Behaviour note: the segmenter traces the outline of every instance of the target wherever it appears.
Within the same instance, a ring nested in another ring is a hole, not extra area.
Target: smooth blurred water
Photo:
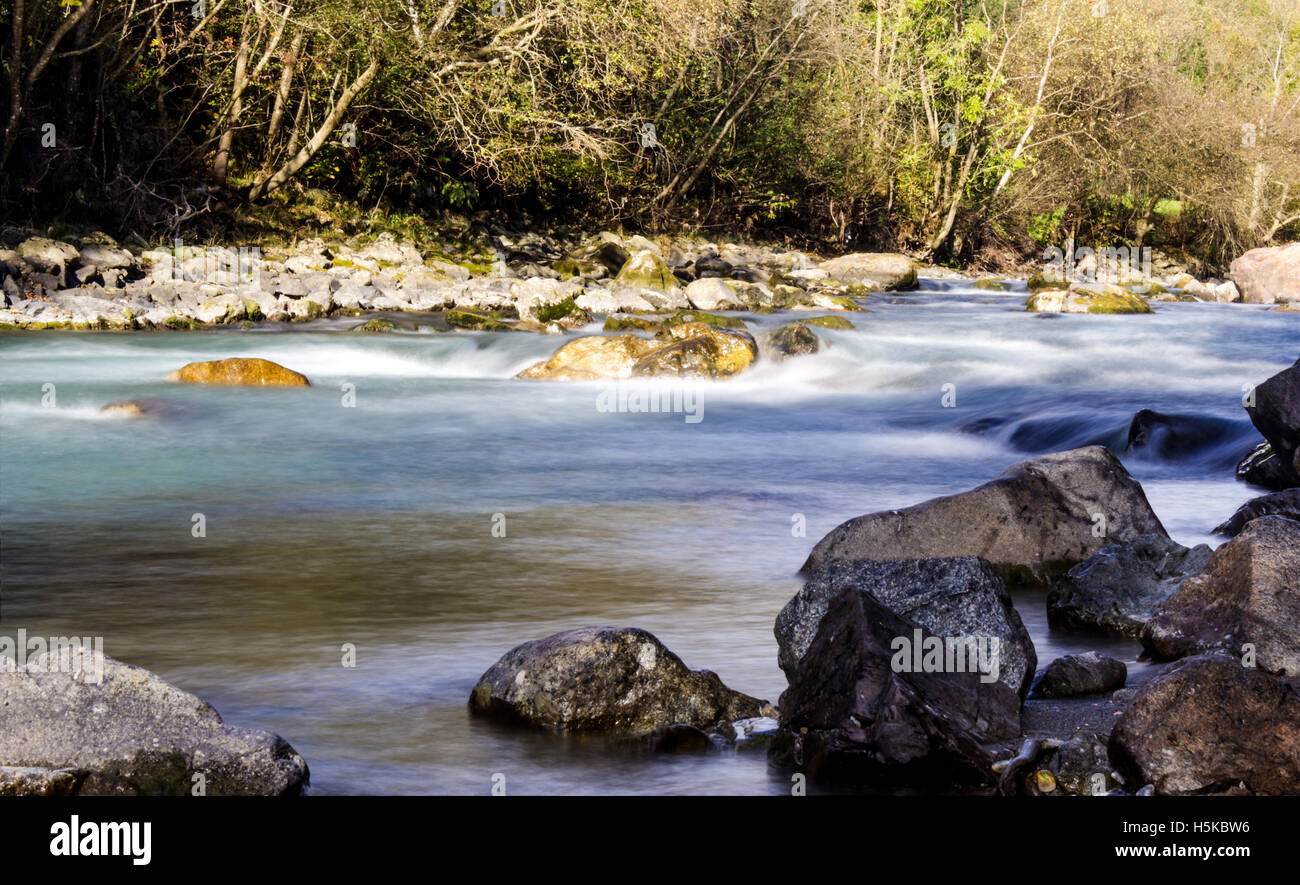
[[[704,420],[688,424],[683,414],[608,414],[596,408],[600,385],[526,382],[511,376],[559,347],[561,338],[523,334],[350,334],[342,323],[205,333],[28,333],[0,335],[0,630],[49,635],[103,635],[107,654],[150,669],[214,704],[228,722],[278,731],[309,760],[315,793],[487,793],[494,773],[505,773],[510,793],[745,793],[786,791],[789,784],[767,772],[762,756],[650,757],[602,741],[525,733],[470,719],[465,702],[476,678],[514,644],[569,627],[606,623],[649,628],[691,666],[713,668],[731,687],[774,700],[783,688],[771,623],[799,584],[793,575],[817,539],[846,518],[970,488],[1027,456],[1101,441],[1122,450],[1131,416],[1141,408],[1222,418],[1224,430],[1188,460],[1125,458],[1172,535],[1182,543],[1216,542],[1207,532],[1254,492],[1233,479],[1232,464],[1259,439],[1240,406],[1241,389],[1289,366],[1300,353],[1300,316],[1244,305],[1161,304],[1153,316],[1041,316],[1023,312],[1024,293],[991,294],[953,283],[924,282],[916,295],[871,298],[852,331],[817,331],[828,345],[819,355],[760,365],[732,381],[696,384]],[[161,379],[184,362],[243,355],[272,359],[310,376],[312,389],[272,390],[177,386]],[[1049,634],[1041,597],[1017,597],[1042,664],[1067,651],[1096,646],[1134,661],[1136,645]],[[104,418],[101,405],[133,396],[163,398],[173,407],[159,419]],[[358,667],[341,667],[343,643],[357,645]],[[790,317],[748,316],[757,333]],[[190,536],[194,513],[205,514],[207,538]],[[506,537],[493,537],[493,514],[505,514]],[[343,407],[343,384],[355,384],[355,408]],[[56,407],[41,405],[46,383],[55,384]],[[806,537],[792,536],[795,516],[806,519]],[[957,404],[941,404],[949,383]]]

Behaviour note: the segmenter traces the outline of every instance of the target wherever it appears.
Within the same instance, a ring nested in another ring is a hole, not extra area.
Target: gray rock
[[[990,482],[966,492],[935,499],[901,510],[870,514],[846,521],[819,541],[802,568],[806,574],[828,560],[856,561],[981,555],[1012,580],[1045,583],[1109,544],[1134,540],[1145,533],[1168,537],[1141,488],[1115,456],[1102,446],[1092,446],[1021,461]]]
[[[1203,573],[1187,579],[1146,624],[1140,639],[1147,653],[1158,660],[1171,660],[1212,650],[1222,650],[1239,657],[1247,643],[1253,646],[1257,667],[1268,672],[1300,677],[1300,523],[1281,516],[1266,516],[1250,522],[1242,532],[1214,552]]]
[[[1300,695],[1283,681],[1221,654],[1195,657],[1145,686],[1119,719],[1109,739],[1109,758],[1128,785],[1150,784],[1158,794],[1201,794],[1225,792],[1241,784],[1255,794],[1284,795],[1300,793]]]
[[[1296,486],[1295,476],[1300,476],[1300,469],[1293,465],[1289,467],[1274,451],[1268,441],[1258,445],[1239,462],[1236,468],[1236,479],[1262,488],[1274,490],[1284,490]]]
[[[1250,522],[1263,516],[1276,515],[1300,521],[1300,487],[1254,498],[1242,505],[1228,520],[1214,528],[1213,533],[1231,537],[1236,535]]]
[[[791,356],[806,355],[817,353],[820,345],[818,337],[806,324],[796,322],[778,328],[764,336],[762,341],[764,352],[778,360]]]
[[[80,795],[191,795],[195,774],[205,775],[207,795],[296,795],[307,787],[309,775],[306,763],[283,738],[268,732],[228,726],[211,706],[149,672],[105,656],[101,683],[88,682],[86,671],[70,672],[62,655],[47,653],[29,661],[27,670],[0,669],[0,765],[86,772],[76,791]]]
[[[820,266],[830,277],[843,283],[867,285],[881,289],[892,290],[914,288],[917,283],[917,263],[906,256],[889,253],[853,253],[823,262]]]
[[[1057,698],[1074,697],[1107,692],[1122,688],[1127,678],[1127,668],[1123,662],[1092,651],[1081,654],[1064,656],[1053,661],[1048,665],[1034,686],[1034,697]]]
[[[1187,549],[1164,536],[1152,534],[1138,537],[1129,543],[1108,545],[1071,569],[1049,593],[1047,604],[1049,625],[1055,630],[1138,638],[1145,624],[1185,579],[1201,572],[1209,561],[1212,551],[1206,544]]]
[[[923,628],[931,635],[943,637],[986,637],[998,639],[998,678],[1022,699],[1028,691],[1038,662],[1033,643],[1011,601],[1006,585],[987,562],[975,556],[854,563],[830,562],[818,568],[808,578],[803,588],[782,608],[773,627],[778,644],[778,662],[789,679],[793,679],[818,630],[831,598],[850,588]]]
[[[1254,403],[1245,407],[1251,421],[1268,442],[1280,460],[1280,466],[1288,482],[1288,487],[1300,485],[1300,477],[1295,473],[1294,462],[1300,447],[1300,359],[1291,367],[1271,377],[1254,388]]]
[[[515,647],[484,673],[471,693],[469,705],[472,711],[535,727],[546,727],[566,731],[644,733],[666,726],[683,724],[706,730],[720,723],[758,716],[764,711],[764,702],[727,688],[711,670],[692,671],[651,633],[636,628],[586,627],[559,633]]]
[[[893,613],[869,596],[849,587],[830,600],[814,639],[796,669],[782,701],[781,726],[769,753],[769,763],[803,772],[814,778],[889,786],[922,787],[944,789],[988,783],[992,778],[992,763],[1000,742],[1012,741],[1020,731],[1020,698],[1001,681],[983,682],[978,673],[895,671],[891,646],[895,637],[913,635],[917,623]]]

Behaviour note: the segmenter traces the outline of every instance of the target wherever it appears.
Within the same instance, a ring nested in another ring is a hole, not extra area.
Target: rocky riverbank
[[[131,251],[100,231],[62,241],[7,228],[0,239],[0,327],[32,329],[184,329],[272,322],[303,322],[330,316],[361,317],[378,312],[441,312],[443,321],[430,328],[558,333],[588,323],[596,315],[701,311],[857,311],[869,295],[914,288],[919,276],[952,277],[950,269],[923,267],[903,254],[859,253],[829,258],[767,245],[673,237],[650,238],[604,232],[593,236],[492,233],[472,245],[420,244],[384,233],[372,239],[330,243],[317,239],[300,241],[291,248],[173,245]],[[1029,274],[1029,310],[1058,312],[1145,313],[1151,301],[1192,300],[1294,304],[1300,297],[1290,282],[1300,261],[1300,247],[1249,252],[1233,267],[1237,281],[1199,281],[1166,260],[1125,271],[1108,284],[1106,267],[1085,261],[1057,275]],[[992,291],[1009,290],[1008,280],[987,277],[977,284]]]

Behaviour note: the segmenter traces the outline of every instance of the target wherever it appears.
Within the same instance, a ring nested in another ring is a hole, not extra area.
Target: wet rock
[[[1254,403],[1245,407],[1252,422],[1269,444],[1279,460],[1278,468],[1289,487],[1300,485],[1300,478],[1294,466],[1300,446],[1300,361],[1256,386],[1253,392]]]
[[[177,411],[175,405],[165,400],[152,398],[143,398],[118,401],[107,404],[100,408],[100,412],[112,416],[125,418],[164,417]]]
[[[517,377],[530,379],[579,380],[624,379],[634,377],[667,375],[723,377],[742,371],[757,357],[757,345],[747,332],[695,322],[660,329],[660,338],[649,339],[633,335],[583,337],[567,342],[548,360],[525,369]]]
[[[812,326],[836,330],[852,330],[855,328],[852,322],[843,317],[835,316],[819,316],[813,317],[797,318],[795,322]]]
[[[705,255],[695,260],[694,267],[695,273],[698,279],[717,278],[730,278],[733,267],[730,263],[715,255]]]
[[[764,702],[727,688],[712,671],[693,671],[649,632],[633,628],[587,627],[563,632],[522,644],[506,654],[484,673],[469,696],[472,711],[531,726],[571,731],[635,733],[676,725],[707,729],[720,723],[759,716]]]
[[[1231,537],[1237,535],[1250,522],[1263,516],[1276,515],[1300,521],[1300,487],[1254,498],[1244,504],[1226,521],[1213,529],[1213,533]]]
[[[1205,415],[1164,414],[1147,408],[1136,413],[1130,424],[1125,451],[1125,455],[1136,452],[1150,454],[1164,460],[1175,460],[1190,457],[1220,444],[1224,437],[1235,430],[1232,421]]]
[[[1212,650],[1223,650],[1233,655],[1246,655],[1243,645],[1252,645],[1256,664],[1263,671],[1300,677],[1300,523],[1280,516],[1266,516],[1250,522],[1241,533],[1214,552],[1203,573],[1187,579],[1146,624],[1140,639],[1147,653],[1158,660],[1170,660]]]
[[[39,796],[68,797],[76,794],[84,778],[85,772],[75,769],[57,769],[30,767],[0,766],[0,797]]]
[[[442,316],[450,327],[474,331],[505,332],[514,331],[512,326],[486,314],[465,310],[446,310]]]
[[[932,636],[997,641],[996,677],[1021,698],[1027,694],[1038,662],[1033,643],[1012,603],[1005,583],[987,562],[975,556],[964,557],[900,560],[885,562],[827,562],[812,572],[801,590],[782,609],[775,622],[774,633],[778,643],[780,665],[791,681],[809,648],[832,598],[849,589],[869,596],[895,614],[910,619]]]
[[[185,383],[263,386],[310,386],[308,379],[302,375],[273,362],[258,358],[232,358],[223,360],[190,363],[167,376],[167,380]]]
[[[830,277],[843,283],[863,285],[882,290],[897,290],[914,288],[917,284],[917,263],[904,255],[885,253],[853,253],[823,262],[820,266]]]
[[[1138,638],[1145,624],[1185,579],[1201,572],[1209,561],[1212,551],[1206,544],[1187,548],[1162,535],[1139,536],[1130,543],[1108,545],[1069,571],[1049,593],[1047,607],[1049,625],[1054,630]]]
[[[1206,655],[1192,658],[1146,686],[1119,719],[1109,739],[1109,758],[1130,788],[1150,784],[1158,794],[1194,794],[1219,793],[1243,783],[1253,794],[1300,794],[1300,695],[1283,681],[1226,656]]]
[[[1033,691],[1035,697],[1048,698],[1074,697],[1113,691],[1123,687],[1127,677],[1127,669],[1124,663],[1093,651],[1077,655],[1066,655],[1051,662],[1035,684]]]
[[[1232,262],[1230,272],[1246,303],[1270,304],[1300,302],[1300,241],[1289,245],[1252,249]]]
[[[777,360],[787,357],[818,353],[820,343],[816,334],[804,324],[792,323],[769,332],[763,339],[764,348]]]
[[[1107,744],[1101,736],[1094,734],[1075,735],[1059,747],[1048,765],[1060,790],[1065,793],[1078,796],[1103,795],[1119,785],[1109,760]]]
[[[1289,467],[1273,450],[1269,443],[1265,442],[1258,445],[1239,462],[1236,468],[1236,479],[1258,487],[1274,490],[1283,490],[1297,486],[1296,476],[1300,476],[1300,469],[1293,465]]]
[[[73,660],[72,656],[53,653],[30,660],[27,670],[0,670],[0,765],[51,770],[50,775],[24,776],[23,783],[47,783],[51,789],[70,789],[80,795],[190,795],[198,773],[205,778],[207,795],[295,795],[307,788],[309,775],[306,763],[283,738],[268,732],[228,726],[210,705],[143,669],[105,657],[101,683],[58,663]],[[65,771],[77,770],[80,783],[69,783]]]
[[[934,499],[901,510],[880,512],[850,519],[819,540],[802,569],[806,573],[828,560],[858,561],[980,555],[1011,579],[1045,583],[1110,543],[1130,541],[1146,533],[1168,537],[1141,488],[1114,455],[1099,445],[1023,460],[992,481],[969,491]]]
[[[1013,739],[1019,732],[1019,697],[1001,681],[983,682],[977,673],[896,672],[892,665],[894,638],[913,635],[919,625],[888,610],[870,596],[849,587],[831,599],[808,651],[799,662],[782,701],[781,725],[768,757],[772,764],[805,772],[811,777],[888,786],[947,788],[988,783],[997,743]]]
[[[1144,298],[1120,286],[1088,283],[1071,283],[1068,289],[1041,289],[1030,295],[1026,302],[1026,309],[1031,312],[1105,314],[1151,314],[1152,309]]]

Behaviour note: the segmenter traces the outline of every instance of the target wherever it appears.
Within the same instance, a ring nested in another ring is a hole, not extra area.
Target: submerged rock
[[[222,360],[190,363],[167,376],[167,380],[185,383],[231,385],[272,386],[310,386],[308,379],[303,375],[271,361],[255,358],[233,358]]]
[[[894,638],[913,636],[918,623],[894,614],[870,596],[849,587],[832,598],[806,654],[798,663],[782,701],[781,727],[768,754],[770,763],[808,773],[812,777],[888,786],[950,788],[988,783],[997,743],[1014,739],[1019,731],[1019,697],[1001,681],[984,682],[976,672],[898,672],[892,667]]]
[[[1201,572],[1209,561],[1212,551],[1206,544],[1187,549],[1165,536],[1153,534],[1141,536],[1128,543],[1108,545],[1069,571],[1049,593],[1047,604],[1048,621],[1053,630],[1121,636],[1138,638],[1145,624],[1185,579]]]
[[[18,776],[16,789],[64,790],[81,795],[191,795],[197,775],[202,775],[207,795],[295,795],[308,787],[308,765],[282,737],[264,731],[228,726],[210,705],[145,670],[105,657],[101,683],[87,682],[86,673],[59,666],[61,655],[48,653],[30,661],[27,670],[0,668],[0,765],[43,770]],[[14,773],[0,779],[15,783]]]
[[[827,560],[859,561],[961,556],[981,556],[1010,578],[1045,582],[1109,544],[1133,540],[1146,533],[1168,538],[1141,488],[1114,455],[1099,445],[1023,460],[990,482],[969,491],[934,499],[901,510],[880,512],[850,519],[819,540],[802,569],[806,574]]]
[[[791,356],[816,354],[819,349],[819,338],[805,324],[792,323],[776,329],[764,336],[763,343],[776,360]]]
[[[1300,676],[1300,523],[1280,516],[1266,516],[1251,522],[1239,535],[1213,552],[1203,573],[1185,580],[1146,625],[1140,638],[1147,653],[1158,660],[1170,660],[1212,650],[1222,650],[1238,656],[1247,654],[1244,645],[1252,645],[1256,667],[1271,673]]]
[[[997,640],[996,677],[1021,698],[1027,694],[1038,662],[1033,643],[1012,603],[1004,582],[987,562],[975,556],[901,560],[885,562],[828,562],[813,571],[802,589],[780,611],[773,630],[778,643],[780,666],[792,680],[816,633],[831,598],[848,589],[867,595],[894,613],[912,620],[931,635],[964,639]]]
[[[161,417],[178,412],[177,406],[167,400],[151,398],[125,400],[109,403],[100,408],[100,413],[123,418]]]
[[[1124,454],[1136,452],[1148,453],[1162,459],[1175,460],[1188,457],[1219,444],[1228,433],[1234,432],[1233,422],[1220,418],[1202,415],[1165,414],[1149,409],[1144,409],[1136,413],[1130,424]]]
[[[1225,656],[1207,655],[1193,658],[1146,686],[1119,718],[1109,740],[1109,757],[1131,790],[1150,783],[1159,794],[1201,794],[1222,792],[1242,784],[1252,793],[1272,795],[1300,793],[1300,694],[1281,680]]]
[[[1300,521],[1300,488],[1296,488],[1254,498],[1239,507],[1230,518],[1213,529],[1213,533],[1231,537],[1236,535],[1252,521],[1265,516],[1276,515]]]
[[[640,733],[675,725],[686,725],[701,729],[761,715],[766,703],[726,687],[715,673],[706,670],[692,671],[648,631],[632,628],[588,627],[566,631],[522,644],[507,653],[483,674],[471,693],[469,704],[472,711],[522,724],[570,731]]]
[[[1052,661],[1034,685],[1034,696],[1042,698],[1063,698],[1110,692],[1123,687],[1127,677],[1127,666],[1122,662],[1094,651],[1076,655],[1067,655]]]
[[[852,322],[843,317],[837,316],[818,316],[814,317],[797,318],[794,322],[802,324],[835,330],[853,330],[855,327]]]

